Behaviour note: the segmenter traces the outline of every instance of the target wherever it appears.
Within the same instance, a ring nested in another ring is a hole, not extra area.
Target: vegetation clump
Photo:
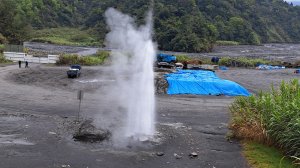
[[[223,46],[234,46],[239,45],[239,42],[233,41],[218,40],[217,42],[216,40],[216,45]]]
[[[300,138],[299,134],[300,126],[300,85],[298,79],[293,79],[290,83],[282,82],[279,90],[275,90],[272,86],[272,91],[269,93],[262,92],[256,96],[253,95],[249,97],[238,97],[230,107],[230,109],[232,116],[231,128],[235,137],[243,139],[252,140],[263,143],[275,145],[284,151],[289,156],[296,158],[300,158]]]
[[[223,66],[234,67],[256,67],[259,65],[264,64],[268,65],[273,64],[279,64],[281,63],[265,60],[266,59],[256,58],[238,57],[221,57],[218,64]],[[203,57],[195,59],[195,58],[190,57],[187,55],[176,55],[176,58],[177,62],[185,63],[184,62],[195,64],[214,64],[211,62],[211,58],[207,57]],[[197,62],[199,63],[196,63]]]
[[[13,61],[11,61],[6,59],[3,53],[5,48],[5,45],[0,43],[0,63],[8,63]]]
[[[7,43],[7,39],[0,33],[0,44],[6,44]]]
[[[239,57],[233,58],[235,57],[222,57],[219,62],[220,65],[232,67],[255,67],[260,64],[270,64],[273,62],[259,58],[255,58]]]
[[[0,45],[0,53],[3,53],[5,49],[5,45],[1,44]]]
[[[252,167],[259,168],[296,168],[296,165],[293,164],[293,160],[290,158],[286,157],[277,149],[276,148],[267,146],[256,142],[244,141],[243,140],[242,145],[244,150],[243,152],[249,163]]]
[[[77,64],[89,66],[98,65],[104,64],[106,60],[109,56],[109,52],[103,51],[99,52],[98,51],[95,55],[89,56],[81,56],[74,54],[65,54],[60,56],[59,59],[56,64],[59,65],[66,65]]]
[[[176,55],[176,61],[179,62],[183,63],[184,62],[191,61],[192,59],[192,58],[186,55]]]
[[[0,52],[0,63],[9,63],[13,61],[8,60],[4,57],[3,53]]]

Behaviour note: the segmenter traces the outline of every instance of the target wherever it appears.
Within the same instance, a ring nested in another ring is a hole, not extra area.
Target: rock
[[[78,131],[73,135],[73,137],[76,141],[91,142],[91,143],[98,142],[108,139],[111,137],[111,133],[108,130],[98,129],[94,126],[92,125],[92,121],[88,120],[82,121],[79,125]]]
[[[55,132],[49,132],[49,134],[53,135],[57,135],[56,134]]]
[[[63,165],[60,167],[65,168],[70,168],[72,166],[68,165]]]
[[[198,154],[195,152],[193,152],[189,154],[190,158],[194,158],[198,157]]]
[[[159,156],[164,156],[164,153],[162,152],[157,152],[156,155]]]
[[[156,94],[165,94],[167,93],[168,83],[164,76],[166,74],[164,73],[160,74],[157,74],[155,78],[155,84],[156,90]]]
[[[175,153],[174,153],[174,157],[177,159],[181,159],[183,157],[179,155]]]

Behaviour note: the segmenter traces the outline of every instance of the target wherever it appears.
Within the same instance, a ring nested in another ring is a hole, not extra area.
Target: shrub
[[[0,44],[6,44],[8,42],[6,38],[0,33]]]
[[[63,54],[65,55],[61,55],[60,54],[59,59],[56,63],[58,65],[66,65],[75,64],[79,64],[79,56],[74,54]]]
[[[223,46],[230,46],[239,45],[239,42],[233,41],[216,41],[216,45]]]
[[[176,55],[176,58],[177,62],[182,62],[191,61],[192,60],[189,56],[185,55]]]
[[[278,91],[273,88],[271,93],[267,93],[261,92],[258,96],[242,97],[237,98],[230,107],[230,109],[232,116],[231,128],[235,137],[253,140],[260,142],[276,145],[284,150],[288,156],[300,157],[300,87],[298,79],[295,79],[289,83],[282,82],[282,83]]]
[[[271,64],[271,62],[263,59],[255,58],[239,57],[233,58],[235,57],[222,57],[219,62],[219,64],[224,66],[243,67],[255,67],[260,64]]]
[[[90,56],[86,56],[82,57],[74,54],[69,54],[61,55],[59,58],[59,59],[56,64],[59,65],[66,65],[77,64],[89,66],[95,65],[99,65],[104,63],[109,56],[109,52],[105,51],[102,51],[98,52],[94,55]]]
[[[3,53],[5,48],[5,45],[1,44],[0,45],[0,53]]]
[[[0,63],[8,63],[13,61],[11,61],[6,59],[2,53],[0,53]]]
[[[189,64],[195,64],[193,65],[207,63],[207,59],[202,58],[200,59],[194,59],[186,55],[176,55],[176,61],[179,62],[183,63],[186,62]]]

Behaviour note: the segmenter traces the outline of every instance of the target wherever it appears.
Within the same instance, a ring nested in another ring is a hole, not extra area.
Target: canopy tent
[[[250,94],[245,88],[234,82],[228,80],[224,80],[217,77],[215,73],[211,71],[199,70],[180,70],[180,71],[170,74],[165,75],[169,85],[169,87],[167,93],[171,95],[178,94],[184,94],[207,95],[217,95],[238,96],[249,96]]]

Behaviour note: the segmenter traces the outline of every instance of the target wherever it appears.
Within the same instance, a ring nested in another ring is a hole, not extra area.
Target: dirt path
[[[71,138],[74,131],[74,122],[78,111],[77,89],[86,90],[82,106],[82,117],[95,119],[113,130],[122,117],[115,114],[119,107],[115,107],[111,98],[106,94],[109,87],[114,81],[106,67],[83,67],[82,77],[78,79],[67,79],[65,73],[66,67],[46,67],[42,65],[32,65],[30,69],[20,69],[15,65],[0,68],[0,156],[1,168],[9,168],[20,167],[25,168],[40,167],[59,168],[70,165],[71,168],[123,167],[121,168],[142,167],[180,168],[184,167],[191,168],[197,167],[206,168],[220,167],[225,168],[235,168],[248,167],[246,162],[241,153],[241,149],[238,142],[226,140],[226,135],[228,131],[227,124],[229,120],[228,105],[233,101],[233,97],[195,96],[181,95],[177,96],[157,95],[157,123],[159,142],[153,142],[145,147],[131,148],[116,148],[112,141],[90,144],[76,142]],[[243,69],[235,69],[227,71],[218,71],[218,76],[239,82],[255,93],[260,89],[266,89],[270,83],[297,77],[291,70],[269,71],[263,71]],[[188,155],[192,152],[196,152],[198,157],[191,159]],[[164,156],[157,156],[156,152],[163,152]],[[181,156],[178,160],[174,155]]]
[[[96,54],[99,48],[93,47],[83,47],[71,46],[57,45],[44,43],[30,42],[25,42],[24,45],[25,48],[29,48],[32,52],[40,53],[57,54],[65,53],[72,54],[77,54],[81,56],[84,56]]]

